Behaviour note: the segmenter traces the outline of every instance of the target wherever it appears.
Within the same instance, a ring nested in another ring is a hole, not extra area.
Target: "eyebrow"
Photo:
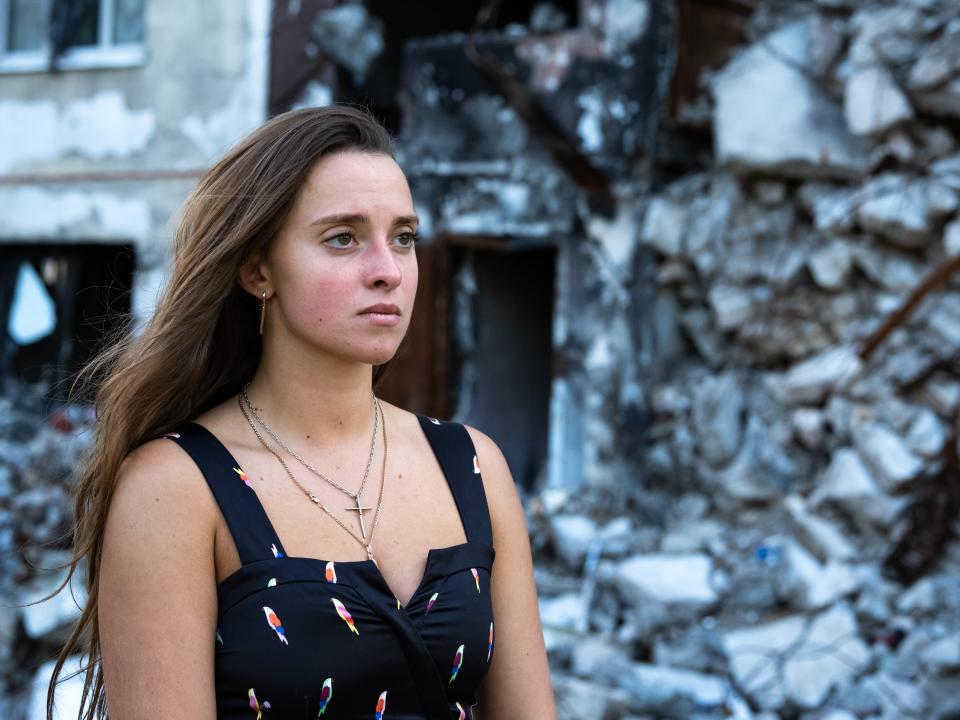
[[[341,224],[370,224],[370,217],[362,214],[335,214],[319,218],[310,223],[310,226]],[[405,224],[415,225],[419,223],[419,219],[415,214],[408,216],[399,216],[394,219],[393,226]]]

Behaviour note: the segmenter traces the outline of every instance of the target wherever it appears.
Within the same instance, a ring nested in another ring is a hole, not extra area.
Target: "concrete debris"
[[[937,223],[956,211],[959,205],[956,193],[944,184],[934,180],[912,180],[896,174],[890,173],[876,177],[866,185],[861,192],[857,215],[862,227],[906,248],[921,246],[931,239]]]
[[[878,481],[886,492],[895,492],[901,490],[905,484],[918,478],[924,466],[923,462],[908,446],[901,437],[883,423],[866,423],[853,429],[854,443],[860,455],[873,470]]]
[[[923,689],[916,683],[899,678],[891,673],[879,672],[863,679],[858,687],[879,711],[878,716],[886,718],[927,718],[927,705]]]
[[[730,330],[742,325],[751,315],[754,304],[754,300],[749,292],[735,286],[716,285],[709,292],[709,302],[715,316],[717,326],[722,330]]]
[[[850,32],[852,39],[849,55],[851,63],[861,66],[879,63],[887,64],[902,63],[912,60],[920,48],[916,38],[924,32],[923,15],[919,10],[906,4],[894,6],[865,5],[856,2],[853,6],[858,8],[850,20]]]
[[[814,610],[832,604],[857,590],[861,582],[854,568],[844,563],[829,561],[826,565],[822,564],[798,542],[788,538],[782,545],[781,553],[783,558],[781,580],[783,584],[784,595],[795,608]]]
[[[923,578],[917,582],[899,597],[895,606],[899,612],[907,614],[917,614],[931,611],[937,608],[938,603],[936,582],[930,578]]]
[[[927,322],[929,329],[933,335],[941,344],[939,348],[944,357],[949,357],[953,343],[960,340],[960,296],[952,295],[945,295],[933,299]]]
[[[943,244],[946,255],[953,257],[960,254],[960,220],[955,220],[950,222],[945,226],[943,234]]]
[[[731,671],[739,687],[760,706],[766,709],[777,709],[784,705],[787,698],[781,675],[783,658],[801,643],[807,623],[803,616],[793,615],[782,619],[730,631],[723,635],[722,646],[727,657]]]
[[[956,191],[960,191],[960,154],[954,154],[947,157],[943,157],[932,164],[930,168],[931,175],[947,186]]]
[[[960,21],[954,20],[947,27],[938,39],[924,48],[912,66],[909,73],[909,87],[915,91],[930,91],[945,84],[960,74]]]
[[[777,710],[791,702],[802,708],[819,707],[834,688],[845,686],[869,665],[870,650],[859,638],[853,610],[846,603],[840,603],[810,619],[797,615],[749,628],[728,632],[723,639],[723,646],[738,684],[761,708]]]
[[[581,567],[590,544],[594,539],[597,533],[596,523],[588,517],[581,515],[566,514],[553,516],[550,520],[551,534],[554,547],[570,568],[576,570]]]
[[[653,198],[647,208],[641,231],[641,239],[667,257],[679,256],[684,250],[683,238],[685,233],[687,214],[687,209],[677,204],[663,198]]]
[[[934,411],[927,408],[920,408],[917,413],[906,434],[905,441],[913,451],[926,458],[934,458],[942,451],[949,437],[948,429],[945,423],[938,417]]]
[[[824,289],[833,290],[838,290],[844,287],[846,283],[853,265],[853,253],[846,241],[834,240],[824,246],[813,251],[807,259],[807,265],[815,282]]]
[[[554,698],[558,708],[563,708],[564,718],[568,720],[613,720],[624,717],[630,706],[629,696],[624,690],[570,676],[557,673],[551,673],[551,683],[555,692]]]
[[[810,37],[818,29],[811,20],[798,20],[778,30],[745,50],[715,77],[712,88],[716,103],[714,118],[717,160],[741,171],[761,171],[796,177],[856,177],[866,169],[866,145],[848,130],[842,111],[800,67],[810,61]]]
[[[313,39],[321,50],[352,72],[356,83],[362,86],[372,62],[384,51],[383,22],[370,14],[362,3],[350,2],[323,11],[317,18],[312,30]]]
[[[716,601],[718,596],[711,582],[712,562],[708,556],[701,554],[652,554],[635,556],[624,561],[619,565],[617,580],[620,592],[629,601],[640,604],[651,601],[682,604],[709,605]]]
[[[750,415],[747,420],[742,447],[730,465],[717,473],[711,472],[709,468],[704,468],[705,478],[714,480],[723,492],[741,502],[764,502],[779,497],[789,491],[797,475],[797,471],[791,459],[783,453],[781,445],[774,439],[771,430],[755,415]]]
[[[817,402],[830,392],[839,390],[852,381],[862,370],[862,364],[854,349],[848,346],[843,346],[828,349],[795,365],[785,374],[777,378],[771,378],[771,390],[786,400],[794,402]]]
[[[920,652],[920,659],[936,672],[945,672],[960,669],[960,632],[954,632],[929,643]]]
[[[797,495],[790,495],[783,501],[797,535],[821,561],[827,560],[846,561],[854,559],[857,554],[857,547],[848,540],[842,531],[834,524],[808,510],[803,499]]]
[[[694,712],[719,712],[736,694],[724,678],[651,664],[635,663],[630,672],[621,679],[621,685],[629,694],[634,708],[642,712],[649,712],[668,717],[691,717]]]
[[[545,628],[574,631],[578,629],[581,619],[585,616],[587,609],[584,605],[583,598],[579,592],[575,592],[552,598],[540,598],[539,603],[541,622]]]
[[[708,465],[717,468],[726,465],[733,457],[739,448],[743,434],[743,424],[744,398],[735,376],[728,374],[705,379],[695,395],[693,411],[691,418],[694,428],[701,440],[700,453]]]
[[[903,508],[905,501],[892,498],[883,492],[873,475],[856,450],[852,448],[841,448],[836,451],[817,488],[810,497],[811,505],[814,509],[828,503],[836,505],[862,524],[866,526],[874,524],[884,527],[889,527]]]
[[[784,660],[783,671],[783,682],[786,695],[802,708],[818,708],[834,688],[843,686],[848,683],[867,667],[871,658],[870,650],[860,638],[856,620],[852,609],[846,603],[840,603],[816,616],[810,623],[802,640]]]
[[[846,84],[844,110],[847,123],[851,131],[858,135],[874,135],[884,132],[897,125],[913,118],[914,114],[908,99],[896,83],[891,73],[881,64],[855,70],[848,78]]]

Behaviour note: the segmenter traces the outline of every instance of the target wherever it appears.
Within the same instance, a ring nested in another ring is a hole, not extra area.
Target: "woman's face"
[[[409,326],[418,280],[418,269],[414,246],[417,220],[408,183],[398,164],[389,156],[356,151],[346,151],[324,157],[314,165],[289,216],[268,253],[269,281],[275,295],[268,302],[265,334],[278,332],[277,323],[283,323],[282,334],[347,361],[380,365],[393,357]],[[392,305],[394,314],[364,313],[368,307],[380,304]]]

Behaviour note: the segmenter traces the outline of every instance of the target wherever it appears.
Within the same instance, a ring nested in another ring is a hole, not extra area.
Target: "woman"
[[[274,118],[238,144],[203,179],[187,203],[176,236],[174,269],[152,318],[138,338],[127,337],[86,369],[84,376],[99,376],[97,438],[77,483],[75,560],[88,562],[89,603],[60,660],[88,633],[87,718],[108,707],[111,720],[170,716],[205,718],[466,718],[510,720],[555,717],[524,516],[506,462],[493,440],[472,427],[414,414],[378,399],[372,390],[408,329],[417,286],[416,215],[407,181],[393,157],[391,138],[367,113],[336,105],[292,112]]]

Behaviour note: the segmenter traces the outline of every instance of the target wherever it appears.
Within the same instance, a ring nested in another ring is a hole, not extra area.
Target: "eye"
[[[322,242],[329,245],[331,247],[343,249],[349,247],[350,242],[353,240],[353,234],[345,232],[327,238]]]
[[[420,234],[413,232],[405,232],[397,236],[398,239],[405,241],[402,245],[404,247],[413,247],[416,242],[420,240]]]

